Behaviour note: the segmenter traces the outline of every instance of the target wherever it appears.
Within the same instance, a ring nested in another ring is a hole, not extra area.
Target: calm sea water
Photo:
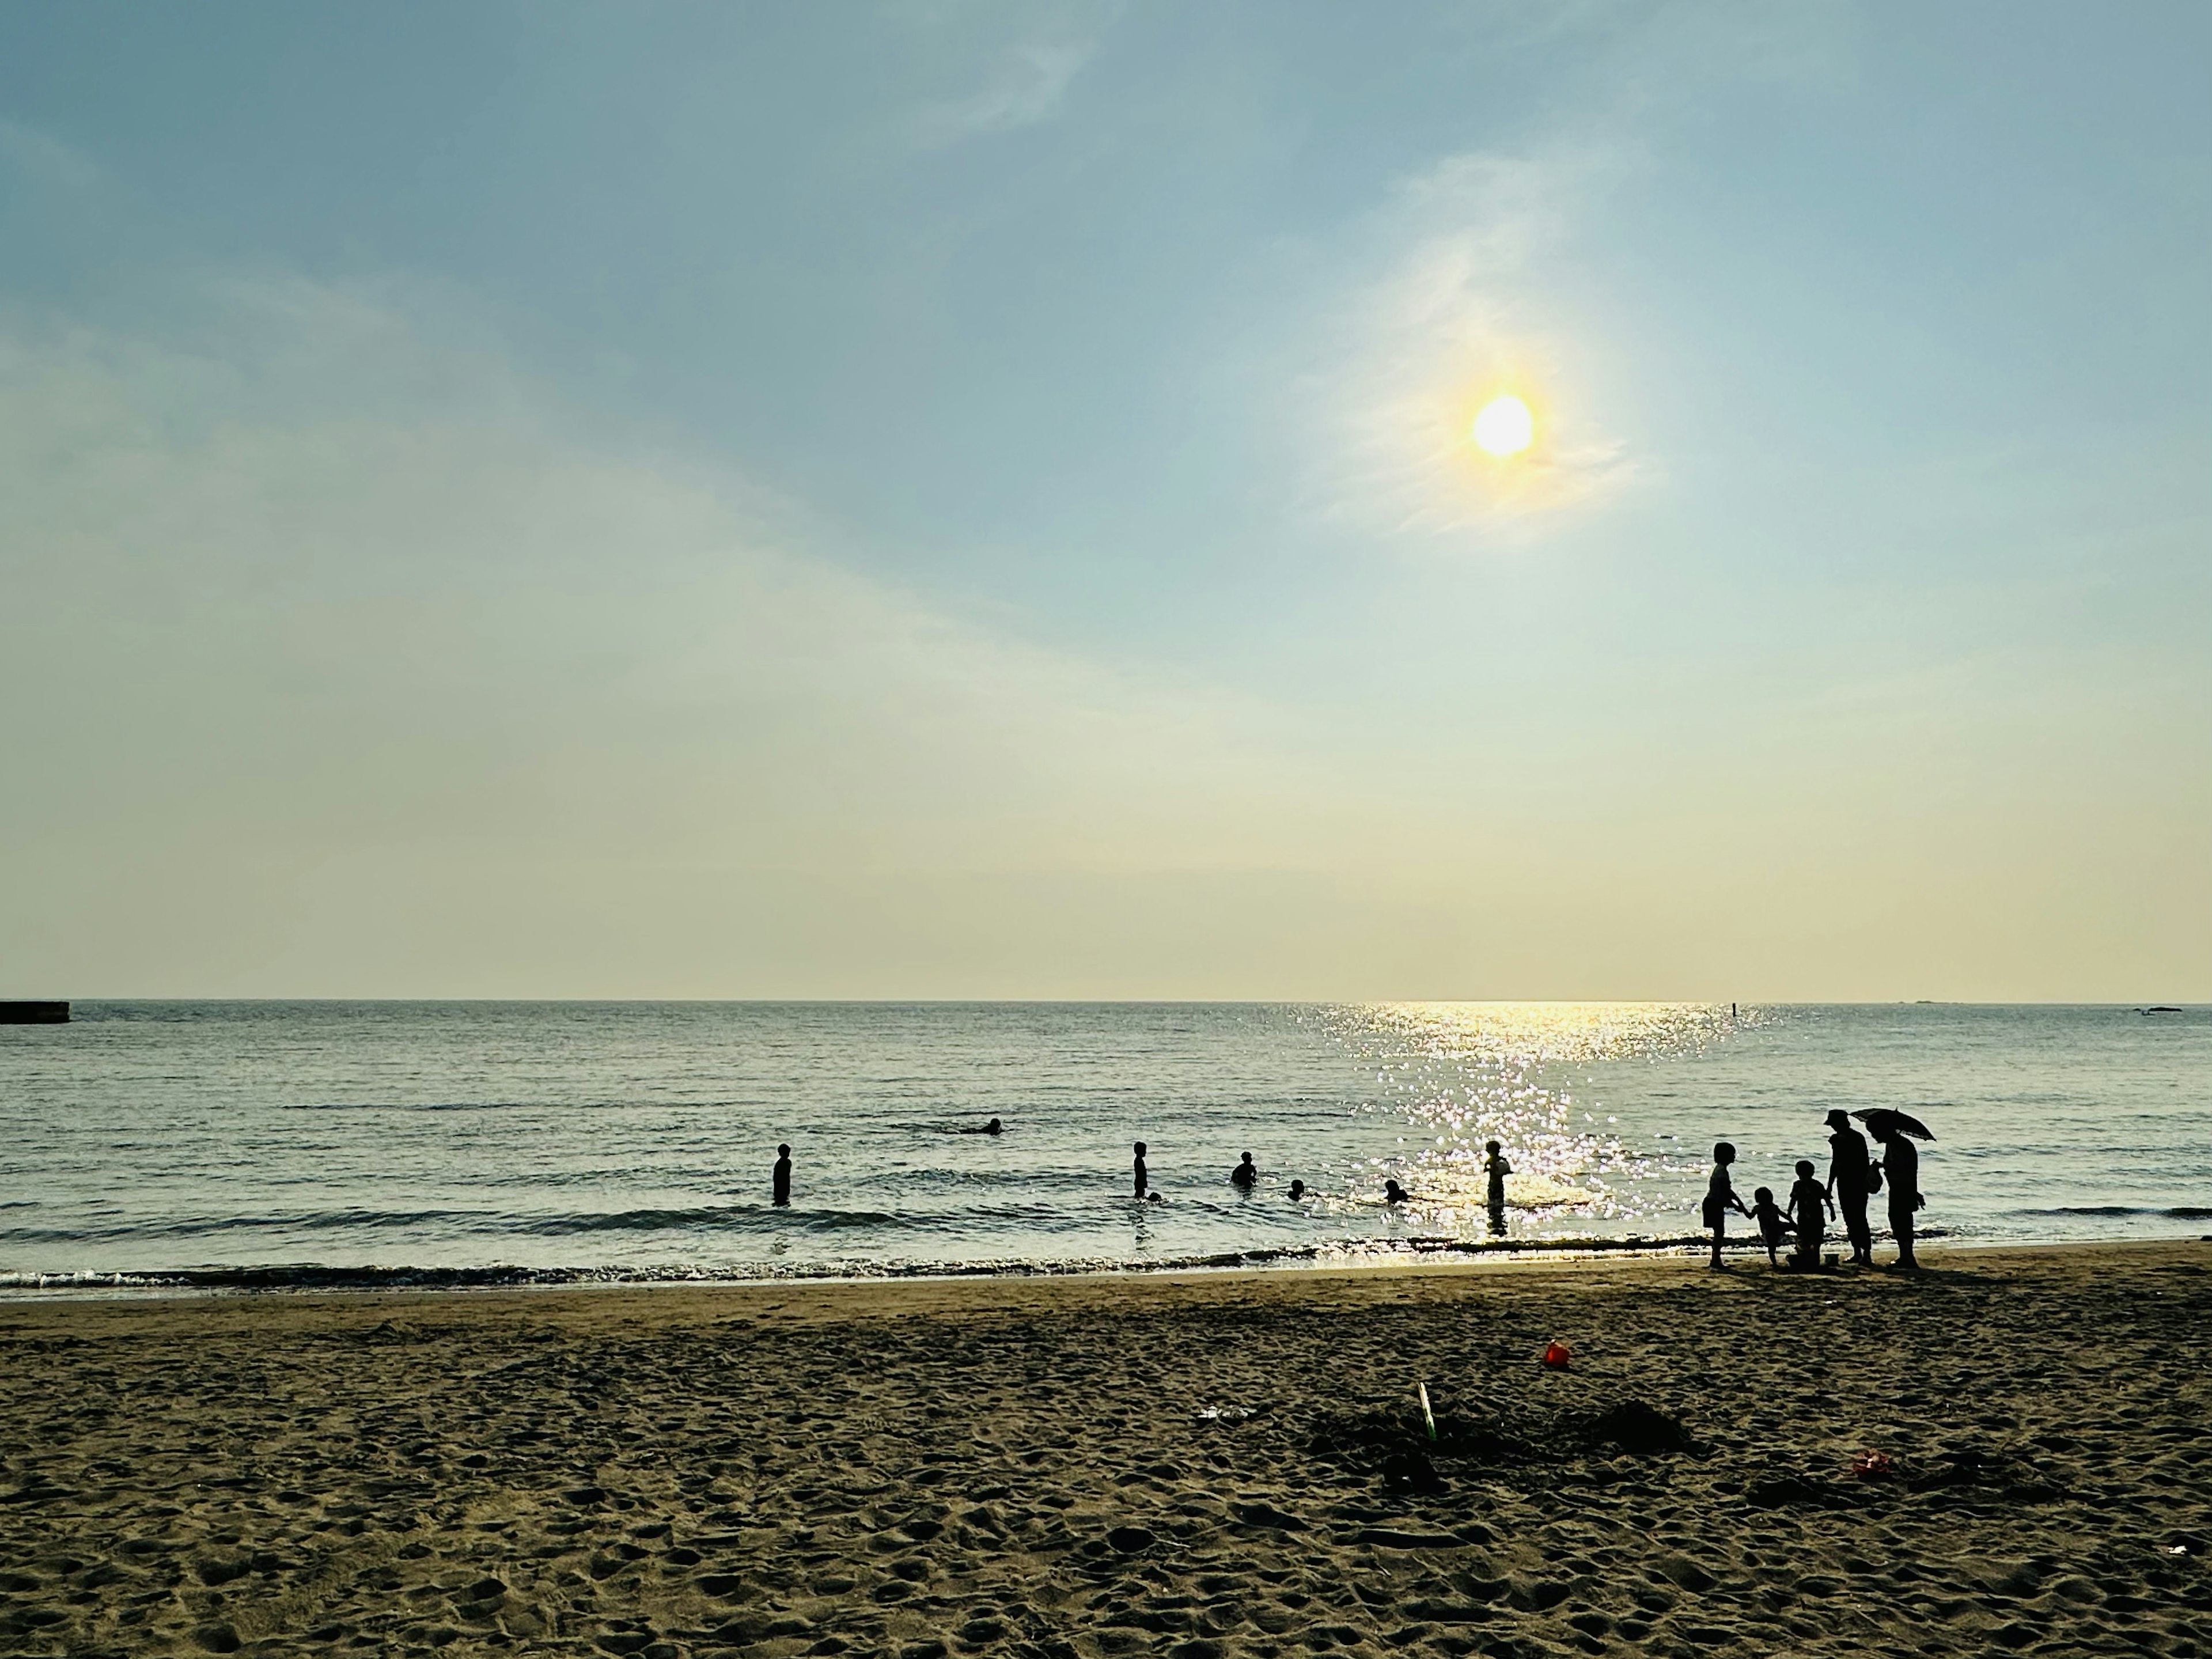
[[[0,1282],[22,1288],[46,1275],[288,1267],[537,1270],[649,1278],[1338,1259],[1483,1241],[1481,1142],[1500,1139],[1512,1164],[1510,1240],[1680,1238],[1691,1231],[1713,1139],[1741,1148],[1739,1186],[1787,1188],[1794,1158],[1824,1158],[1827,1109],[1901,1106],[1936,1128],[1922,1165],[1929,1231],[1990,1242],[2212,1233],[2212,1010],[2147,1015],[2121,1007],[1500,1005],[1229,1006],[295,1003],[82,1003],[67,1027],[0,1027]],[[769,1205],[769,1165],[780,1140],[795,1148],[794,1204]],[[1163,1205],[1130,1200],[1130,1149],[1142,1138]],[[1247,1150],[1264,1173],[1249,1197],[1225,1180]],[[1398,1210],[1379,1201],[1394,1175],[1420,1196]],[[958,1133],[997,1115],[1000,1137]]]

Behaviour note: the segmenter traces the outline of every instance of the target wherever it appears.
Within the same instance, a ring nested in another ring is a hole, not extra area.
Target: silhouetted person
[[[965,1133],[976,1133],[996,1136],[1001,1133],[1003,1127],[1000,1120],[994,1116],[983,1125],[964,1127],[960,1132]]]
[[[1255,1185],[1258,1178],[1252,1153],[1243,1153],[1242,1162],[1233,1170],[1230,1178],[1231,1183],[1243,1192],[1249,1193]]]
[[[1887,1192],[1890,1227],[1899,1252],[1895,1267],[1908,1271],[1917,1270],[1915,1252],[1916,1212],[1924,1203],[1917,1185],[1918,1152],[1910,1137],[1893,1125],[1869,1126],[1883,1146],[1882,1169]]]
[[[1484,1166],[1487,1179],[1486,1204],[1490,1231],[1501,1236],[1506,1231],[1504,1184],[1505,1177],[1512,1173],[1510,1165],[1503,1156],[1500,1143],[1494,1139],[1485,1143],[1486,1159]]]
[[[787,1143],[778,1147],[779,1156],[773,1167],[772,1182],[772,1203],[776,1206],[787,1206],[790,1203],[793,1165],[790,1155],[791,1148]]]
[[[1769,1255],[1771,1267],[1778,1267],[1778,1252],[1780,1241],[1791,1231],[1788,1218],[1776,1202],[1771,1188],[1762,1186],[1756,1188],[1751,1212]]]
[[[1820,1267],[1820,1247],[1824,1238],[1830,1203],[1824,1186],[1814,1178],[1815,1167],[1811,1160],[1799,1160],[1795,1166],[1796,1177],[1789,1197],[1796,1241],[1795,1262],[1801,1270],[1815,1270]]]
[[[1141,1141],[1134,1142],[1133,1181],[1133,1196],[1140,1200],[1146,1198],[1148,1193],[1147,1168],[1146,1159],[1146,1144]]]
[[[1713,1153],[1714,1166],[1709,1182],[1709,1189],[1701,1208],[1701,1219],[1712,1236],[1711,1268],[1723,1268],[1722,1252],[1725,1237],[1726,1212],[1731,1207],[1749,1218],[1751,1212],[1745,1208],[1733,1188],[1729,1171],[1736,1156],[1735,1148],[1729,1142],[1716,1143]]]
[[[1395,1178],[1386,1179],[1385,1199],[1387,1204],[1395,1205],[1408,1202],[1411,1196]]]
[[[1290,1187],[1289,1194],[1291,1200],[1295,1202],[1303,1200],[1306,1194],[1306,1186],[1302,1179],[1294,1179]]]
[[[1870,1228],[1867,1218],[1867,1205],[1877,1179],[1863,1136],[1853,1127],[1846,1112],[1834,1109],[1826,1115],[1832,1152],[1831,1169],[1826,1190],[1835,1205],[1850,1243],[1852,1265],[1871,1267],[1873,1261]]]

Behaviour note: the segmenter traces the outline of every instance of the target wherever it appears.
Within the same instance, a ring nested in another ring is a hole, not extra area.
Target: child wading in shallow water
[[[1722,1252],[1725,1237],[1726,1212],[1731,1207],[1749,1218],[1751,1214],[1734,1191],[1729,1171],[1736,1154],[1732,1143],[1717,1143],[1713,1152],[1714,1165],[1702,1210],[1702,1221],[1712,1234],[1712,1252],[1710,1267],[1717,1270],[1723,1268]]]
[[[1820,1265],[1820,1250],[1829,1210],[1833,1208],[1824,1185],[1814,1178],[1814,1164],[1809,1160],[1799,1160],[1796,1166],[1796,1179],[1790,1191],[1790,1200],[1797,1243],[1793,1264],[1801,1270],[1817,1270]]]
[[[1781,1239],[1791,1231],[1788,1219],[1776,1202],[1771,1188],[1763,1186],[1755,1189],[1752,1213],[1769,1255],[1771,1267],[1778,1267],[1778,1250]]]

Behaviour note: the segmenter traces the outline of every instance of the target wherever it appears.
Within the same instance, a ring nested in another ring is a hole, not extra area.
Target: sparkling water
[[[1826,1167],[1826,1111],[1902,1107],[1936,1132],[1922,1160],[1925,1231],[1985,1242],[2201,1235],[2212,1230],[2212,1011],[1942,1006],[1741,1007],[1700,1005],[901,1005],[143,1002],[79,1004],[69,1026],[0,1027],[0,1276],[21,1289],[52,1274],[203,1275],[204,1282],[372,1282],[397,1270],[532,1269],[504,1277],[768,1275],[1337,1260],[1487,1243],[1482,1144],[1496,1138],[1512,1166],[1504,1243],[1681,1239],[1692,1232],[1714,1139],[1738,1146],[1737,1188],[1787,1189],[1796,1158]],[[793,1147],[793,1202],[769,1203],[777,1143]],[[1142,1139],[1158,1202],[1133,1200],[1130,1149]],[[1262,1174],[1249,1195],[1226,1179],[1248,1150]],[[1414,1192],[1409,1204],[1382,1201],[1389,1178]]]

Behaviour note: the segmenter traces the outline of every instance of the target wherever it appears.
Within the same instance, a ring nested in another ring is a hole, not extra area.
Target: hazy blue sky
[[[0,3],[0,994],[2212,998],[2212,12],[2203,4],[1686,5],[54,5]],[[1510,383],[1539,409],[1539,447],[1510,466],[1477,465],[1465,422],[1485,392]]]

